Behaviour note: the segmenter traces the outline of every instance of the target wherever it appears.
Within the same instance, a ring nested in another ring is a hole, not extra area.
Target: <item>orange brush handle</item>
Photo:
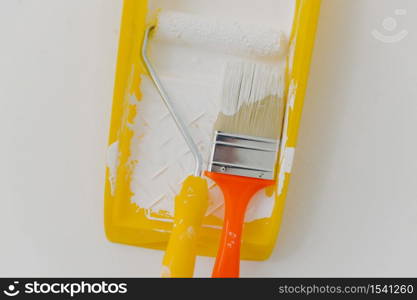
[[[273,185],[276,181],[216,173],[206,172],[205,175],[215,181],[219,186],[224,194],[225,204],[225,211],[223,228],[219,247],[213,272],[211,277],[228,278],[234,278],[239,277],[240,259],[240,251],[241,239],[246,209],[250,200],[254,194],[263,188]]]

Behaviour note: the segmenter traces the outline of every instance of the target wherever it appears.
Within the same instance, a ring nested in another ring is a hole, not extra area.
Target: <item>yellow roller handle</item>
[[[188,278],[193,276],[197,247],[197,237],[203,218],[208,206],[208,190],[207,181],[201,177],[189,176],[184,182],[181,190],[175,199],[175,212],[173,229],[171,234],[163,261],[162,273],[161,277],[184,278]]]

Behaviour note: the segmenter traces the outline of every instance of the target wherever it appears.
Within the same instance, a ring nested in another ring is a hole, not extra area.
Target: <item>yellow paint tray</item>
[[[121,28],[109,143],[109,160],[106,172],[105,205],[105,230],[108,239],[113,242],[160,250],[165,250],[173,222],[170,213],[161,209],[157,211],[141,207],[134,199],[135,195],[131,186],[141,179],[134,174],[135,167],[142,159],[137,156],[135,143],[138,136],[134,128],[141,112],[138,107],[143,96],[142,86],[146,73],[140,57],[140,50],[143,37],[149,17],[149,4],[147,0],[125,0]],[[272,252],[280,227],[294,154],[313,48],[321,0],[297,0],[287,61],[287,96],[286,114],[283,138],[278,165],[278,185],[268,192],[274,197],[270,216],[245,223],[241,255],[242,259],[251,260],[266,260]],[[215,256],[221,231],[222,219],[213,215],[207,215],[198,242],[199,255]],[[146,152],[148,146],[144,144],[141,149]],[[190,162],[189,171],[194,167]],[[177,139],[182,139],[178,133]],[[151,147],[148,151],[155,151]]]

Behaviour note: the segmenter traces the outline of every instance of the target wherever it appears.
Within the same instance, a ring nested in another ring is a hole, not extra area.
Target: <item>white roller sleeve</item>
[[[270,28],[257,25],[247,24],[216,18],[205,17],[170,11],[164,11],[159,14],[157,30],[155,38],[163,40],[174,40],[178,42],[192,46],[198,46],[207,47],[214,50],[218,50],[230,54],[235,54],[266,57],[273,56],[279,56],[284,50],[287,43],[284,34],[280,31]]]

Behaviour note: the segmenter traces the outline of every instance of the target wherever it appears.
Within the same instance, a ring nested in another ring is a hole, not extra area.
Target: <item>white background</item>
[[[417,1],[410,0],[323,0],[322,12],[292,180],[280,237],[272,258],[264,262],[242,262],[242,276],[417,276],[417,55]],[[106,149],[109,125],[122,1],[112,0],[7,0],[0,3],[0,276],[158,276],[163,252],[113,244],[106,240],[103,228],[103,198]],[[377,40],[370,34],[374,28],[391,35],[405,29],[409,35],[399,43],[387,44]],[[196,275],[209,276],[213,263],[212,258],[199,258]],[[399,27],[389,34],[380,23],[387,17],[395,17]],[[396,16],[394,12],[398,8],[407,9],[407,16]]]

